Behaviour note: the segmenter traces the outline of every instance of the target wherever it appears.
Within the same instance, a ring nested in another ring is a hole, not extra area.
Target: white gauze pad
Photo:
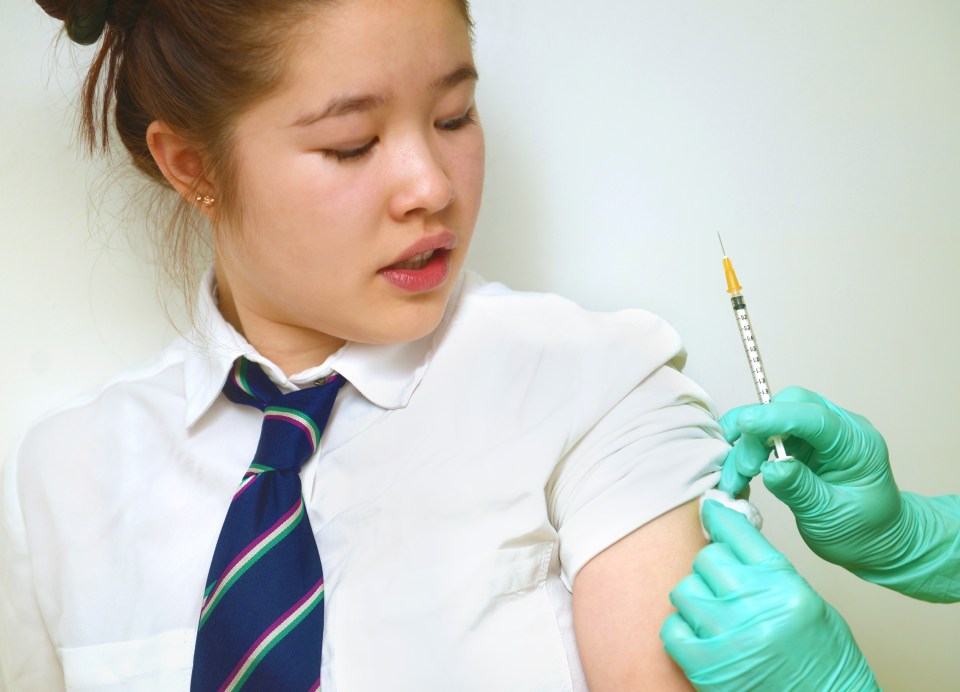
[[[748,501],[735,499],[733,496],[726,492],[715,489],[709,489],[700,498],[701,524],[704,535],[708,540],[712,540],[711,536],[703,524],[702,519],[702,513],[703,503],[707,500],[713,500],[745,516],[752,525],[759,530],[762,528],[763,521],[760,513],[757,508]]]

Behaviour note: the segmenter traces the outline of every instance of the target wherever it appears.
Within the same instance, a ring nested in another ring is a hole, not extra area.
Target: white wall
[[[869,417],[886,436],[901,487],[923,493],[960,492],[952,430],[960,413],[957,310],[960,258],[960,4],[947,0],[885,1],[653,0],[474,0],[483,115],[488,137],[488,189],[471,263],[484,274],[520,288],[560,292],[598,310],[640,305],[664,315],[682,332],[690,352],[688,371],[711,392],[722,410],[755,398],[724,287],[716,234],[719,230],[740,274],[773,386],[802,383]],[[0,126],[0,316],[2,357],[10,370],[0,400],[0,450],[6,452],[29,419],[161,346],[175,332],[159,309],[140,222],[123,214],[125,190],[103,185],[110,176],[81,158],[73,143],[74,60],[82,65],[90,51],[51,48],[55,28],[32,3],[22,0],[0,8],[3,27]],[[758,483],[754,497],[766,514],[768,534],[848,620],[886,690],[955,690],[960,673],[960,607],[916,603],[861,582],[810,555],[789,519]]]

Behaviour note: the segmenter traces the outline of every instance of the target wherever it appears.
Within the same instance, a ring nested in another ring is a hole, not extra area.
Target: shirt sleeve
[[[551,520],[558,530],[560,546],[561,578],[571,591],[577,572],[593,557],[646,523],[698,496],[717,483],[723,458],[729,448],[716,421],[712,405],[699,387],[670,364],[664,364],[655,369],[611,408],[600,415],[572,445],[557,466],[547,489]]]
[[[20,692],[51,692],[64,689],[64,678],[57,655],[41,613],[35,589],[33,569],[18,488],[19,459],[16,453],[0,467],[0,684],[0,689],[16,690]]]

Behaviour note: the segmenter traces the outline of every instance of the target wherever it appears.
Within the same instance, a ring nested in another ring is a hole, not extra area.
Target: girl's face
[[[453,0],[351,0],[327,4],[290,39],[288,71],[281,89],[240,117],[235,135],[242,217],[216,235],[216,264],[222,312],[259,349],[289,373],[315,364],[347,340],[371,343],[403,342],[424,336],[438,325],[467,251],[479,210],[484,168],[484,145],[474,99],[476,78],[468,26]]]

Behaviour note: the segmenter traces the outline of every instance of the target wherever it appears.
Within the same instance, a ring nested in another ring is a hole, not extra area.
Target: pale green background
[[[808,386],[869,417],[886,435],[901,486],[928,494],[960,492],[955,436],[960,412],[958,282],[960,256],[960,4],[953,0],[873,1],[651,0],[475,0],[481,104],[488,138],[488,188],[471,264],[485,275],[518,288],[557,291],[593,308],[648,307],[680,329],[690,352],[688,372],[709,390],[722,410],[755,398],[724,288],[716,232],[721,232],[740,275],[774,389],[793,383]],[[73,129],[76,70],[91,53],[53,44],[56,27],[30,0],[5,0],[2,9],[0,143],[0,347],[7,374],[0,399],[0,450],[6,453],[30,419],[162,346],[175,332],[159,309],[138,215],[110,169],[89,164],[78,154]],[[800,541],[789,517],[760,486],[753,495],[767,517],[767,533],[847,618],[886,690],[953,690],[960,684],[960,606],[932,606],[887,593],[818,561]]]

